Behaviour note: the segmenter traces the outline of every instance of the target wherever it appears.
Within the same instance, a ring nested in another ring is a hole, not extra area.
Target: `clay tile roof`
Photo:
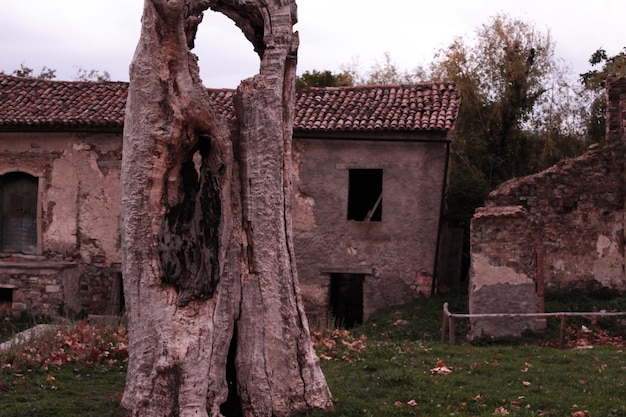
[[[452,82],[439,82],[408,85],[370,86],[301,89],[297,91],[294,130],[305,132],[359,132],[382,131],[388,132],[447,131],[453,128],[460,102],[458,91]],[[51,81],[0,75],[0,130],[65,128],[80,129],[121,129],[123,122],[128,84],[123,82],[79,82]],[[233,100],[234,90],[222,89],[208,89],[220,113],[229,118],[233,117]]]
[[[446,131],[452,129],[457,116],[460,102],[458,91],[453,83],[442,82],[440,83],[423,83],[407,85],[366,86],[331,88],[316,88],[302,89],[297,92],[296,111],[294,121],[294,129],[304,131],[431,131]]]
[[[46,127],[93,128],[105,129],[122,127],[127,91],[127,83],[117,82],[96,83],[92,82],[60,82],[8,76],[0,76],[0,128],[9,128],[13,127],[28,128]]]

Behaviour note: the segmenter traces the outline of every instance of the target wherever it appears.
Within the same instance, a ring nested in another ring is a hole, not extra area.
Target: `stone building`
[[[545,288],[576,287],[588,289],[605,288],[621,291],[626,291],[625,258],[625,196],[624,149],[626,118],[626,79],[608,79],[607,84],[608,110],[607,115],[607,145],[602,147],[594,145],[583,156],[562,161],[542,172],[526,177],[513,179],[501,185],[489,195],[484,207],[477,211],[472,221],[471,244],[472,267],[470,273],[470,313],[528,313],[543,312],[543,296]],[[536,320],[518,320],[516,325],[502,325],[499,321],[474,319],[472,325],[472,333],[479,336],[483,333],[492,336],[518,335],[525,330],[535,330]]]
[[[459,99],[455,85],[448,83],[394,86],[312,89],[299,90],[297,97],[293,149],[295,163],[293,225],[299,275],[307,312],[314,319],[326,320],[330,309],[344,325],[360,322],[376,309],[404,302],[421,292],[428,293],[436,266],[439,225],[445,189],[451,131],[458,111]],[[0,280],[0,309],[16,313],[27,311],[36,314],[117,314],[123,307],[122,277],[120,273],[119,211],[122,134],[127,84],[116,82],[95,83],[50,81],[0,76],[0,193],[1,205]],[[231,118],[233,90],[209,90],[221,114]]]

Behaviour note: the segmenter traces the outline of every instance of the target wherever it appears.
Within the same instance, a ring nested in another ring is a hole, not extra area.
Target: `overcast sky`
[[[300,40],[298,74],[312,69],[338,71],[342,65],[356,61],[365,73],[376,60],[382,61],[387,51],[400,69],[407,70],[429,63],[436,51],[448,45],[455,37],[471,35],[477,27],[488,22],[489,17],[501,13],[530,22],[538,29],[550,33],[556,45],[556,55],[577,74],[589,70],[588,58],[601,46],[611,55],[619,53],[626,44],[626,2],[622,0],[523,0],[443,0],[433,1],[411,0],[297,0],[298,8]],[[38,71],[44,66],[57,70],[57,78],[69,80],[75,77],[77,69],[108,71],[113,80],[128,81],[128,66],[139,37],[143,0],[0,0],[0,70],[9,73],[23,64]],[[241,80],[258,72],[258,60],[251,46],[234,24],[224,16],[208,11],[198,33],[195,52],[199,56],[203,83],[209,87],[236,87]]]

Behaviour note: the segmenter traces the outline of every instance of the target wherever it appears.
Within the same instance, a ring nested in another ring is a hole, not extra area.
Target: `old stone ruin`
[[[471,262],[469,292],[469,315],[484,314],[543,313],[543,292],[550,288],[569,288],[626,290],[624,233],[625,229],[625,187],[624,156],[626,117],[626,78],[607,79],[607,146],[593,145],[583,156],[562,161],[542,172],[526,177],[513,179],[503,184],[490,194],[483,208],[477,210],[471,222]],[[541,331],[546,324],[543,318],[527,317],[471,318],[471,337],[518,337],[525,331]]]

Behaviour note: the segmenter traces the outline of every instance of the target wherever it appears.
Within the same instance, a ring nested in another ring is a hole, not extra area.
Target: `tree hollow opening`
[[[235,328],[229,348],[226,366],[226,378],[228,389],[228,395],[226,401],[220,405],[220,413],[225,417],[243,417],[241,402],[238,392],[237,377],[237,373],[235,361],[237,349],[237,332]]]

